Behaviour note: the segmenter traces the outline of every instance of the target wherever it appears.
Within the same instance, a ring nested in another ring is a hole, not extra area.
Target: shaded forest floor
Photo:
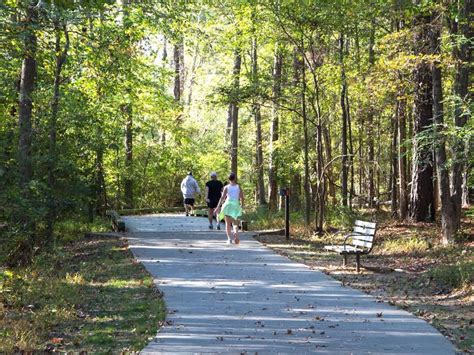
[[[92,239],[82,239],[62,245],[54,252],[38,255],[31,266],[25,268],[7,269],[0,269],[0,353],[69,351],[80,352],[121,352],[138,351],[155,336],[158,326],[165,316],[165,307],[160,294],[154,287],[152,278],[139,263],[135,261],[124,239],[105,237],[96,237]]]
[[[372,254],[361,256],[362,269],[358,275],[355,270],[355,258],[348,257],[348,268],[342,268],[342,257],[338,254],[324,251],[322,246],[330,244],[340,244],[341,240],[327,235],[323,237],[311,236],[296,232],[287,243],[283,235],[259,235],[256,239],[281,254],[325,273],[341,281],[344,285],[359,289],[374,296],[382,302],[387,302],[408,311],[429,322],[451,340],[460,351],[474,352],[474,231],[474,218],[463,218],[462,233],[455,246],[445,247],[438,244],[440,230],[438,226],[426,223],[411,224],[387,220],[379,225],[374,248]]]

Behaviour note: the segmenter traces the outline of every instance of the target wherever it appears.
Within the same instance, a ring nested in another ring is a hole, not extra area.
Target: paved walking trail
[[[131,250],[153,276],[158,287],[163,292],[168,311],[167,323],[141,353],[273,353],[384,354],[454,354],[455,350],[451,343],[427,323],[402,310],[377,301],[372,297],[354,289],[344,287],[337,281],[321,273],[276,254],[253,239],[249,233],[243,234],[240,245],[226,245],[224,232],[208,229],[207,219],[174,215],[150,215],[125,218]]]

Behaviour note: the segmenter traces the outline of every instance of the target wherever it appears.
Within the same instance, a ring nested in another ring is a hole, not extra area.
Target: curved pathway
[[[168,311],[166,324],[141,353],[285,353],[374,354],[454,354],[455,350],[451,343],[427,323],[404,311],[377,301],[372,297],[357,290],[341,286],[339,282],[321,273],[276,254],[253,239],[249,233],[243,234],[240,245],[226,245],[224,232],[207,229],[207,219],[174,215],[150,215],[135,217],[125,217],[130,247],[136,257],[154,277],[158,288],[163,292]]]

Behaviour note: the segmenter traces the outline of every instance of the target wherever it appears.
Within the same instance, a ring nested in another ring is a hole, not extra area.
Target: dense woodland
[[[281,203],[278,192],[281,187],[290,187],[292,210],[300,211],[307,226],[320,234],[327,228],[325,213],[330,209],[391,208],[393,218],[432,222],[441,220],[443,244],[455,241],[463,206],[467,206],[474,187],[471,65],[473,0],[288,1],[284,0],[211,1],[57,0],[3,0],[0,5],[0,221],[12,252],[10,262],[17,263],[37,247],[54,243],[56,222],[66,219],[104,215],[106,209],[181,206],[180,182],[190,168],[202,187],[210,171],[217,171],[223,180],[229,171],[236,172],[248,198],[256,207],[278,213]]]

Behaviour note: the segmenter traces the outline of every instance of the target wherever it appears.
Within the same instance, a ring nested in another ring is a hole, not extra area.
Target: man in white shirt
[[[185,211],[186,215],[187,216],[193,212],[195,200],[195,195],[200,193],[200,189],[197,182],[193,177],[191,170],[186,177],[185,177],[181,183],[181,190],[183,195]]]

